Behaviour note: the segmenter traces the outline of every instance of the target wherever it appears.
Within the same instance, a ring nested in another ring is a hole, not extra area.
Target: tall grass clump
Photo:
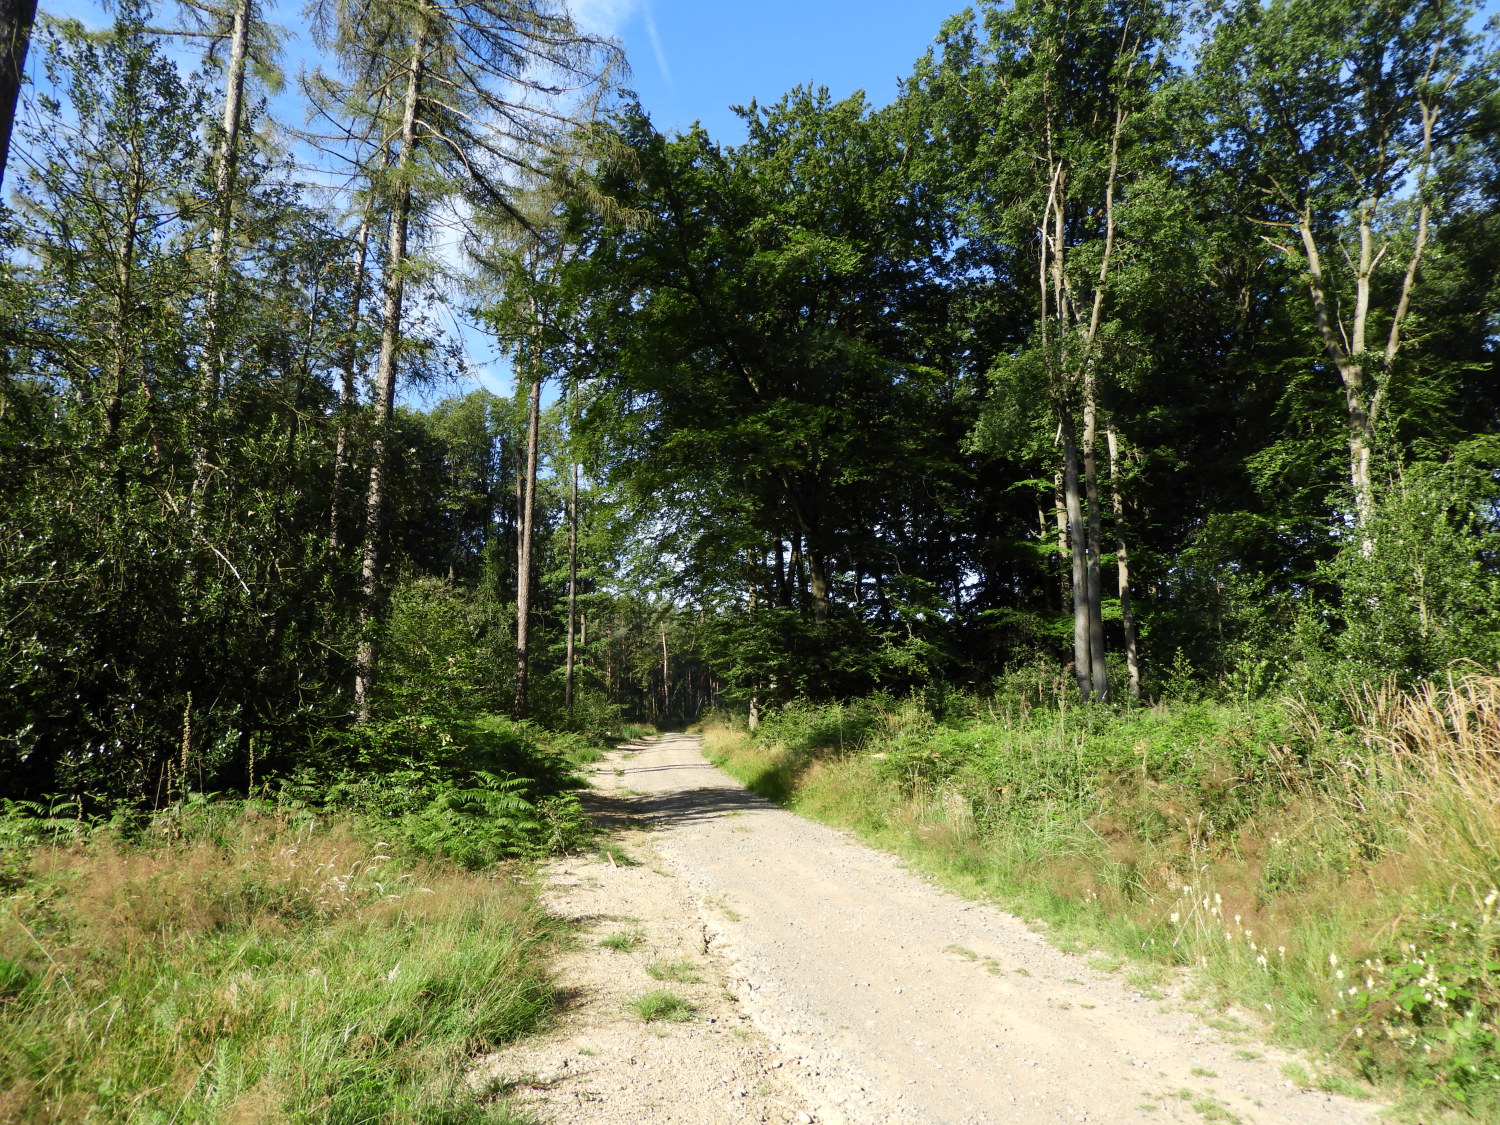
[[[1485,1118],[1500,1115],[1500,679],[1476,669],[1408,691],[1367,687],[1348,693],[1337,716],[1293,702],[1204,700],[1134,709],[1075,706],[1061,685],[1029,684],[936,709],[921,699],[876,699],[833,707],[796,706],[771,717],[754,737],[721,724],[705,731],[709,754],[759,791],[810,815],[856,829],[970,892],[993,894],[1015,909],[1050,921],[1059,933],[1157,963],[1192,965],[1220,996],[1268,1014],[1280,1037],[1322,1049],[1371,1079],[1403,1083],[1420,1095]]]
[[[466,1059],[538,1028],[553,1008],[545,966],[546,929],[531,892],[518,883],[393,848],[349,819],[263,803],[198,801],[145,820],[90,827],[29,807],[10,806],[0,824],[0,1119],[19,1123],[117,1121],[396,1123],[516,1120],[504,1106],[485,1101],[463,1080]]]

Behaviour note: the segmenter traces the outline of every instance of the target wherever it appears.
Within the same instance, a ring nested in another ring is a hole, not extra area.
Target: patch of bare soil
[[[578,925],[578,942],[558,967],[571,999],[554,1034],[493,1056],[485,1066],[557,1123],[755,1122],[816,1121],[836,1125],[984,1125],[1002,1122],[1258,1121],[1267,1125],[1341,1125],[1375,1119],[1374,1105],[1298,1088],[1278,1071],[1293,1056],[1249,1042],[1250,1028],[1220,1019],[1215,1028],[1171,998],[1145,996],[1083,958],[1059,952],[1014,916],[943,891],[839,831],[801,819],[755,796],[702,759],[696,738],[671,735],[617,752],[598,770],[596,804],[637,866],[616,865],[604,858],[556,863],[546,871],[548,905]],[[697,1007],[688,1023],[642,1022],[627,1003],[652,989],[670,989]],[[654,980],[647,969],[686,979]]]

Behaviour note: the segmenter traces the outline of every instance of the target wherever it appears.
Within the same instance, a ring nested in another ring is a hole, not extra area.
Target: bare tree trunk
[[[1066,612],[1071,606],[1071,586],[1068,572],[1062,561],[1068,557],[1069,551],[1066,510],[1064,492],[1064,476],[1062,471],[1057,471],[1054,475],[1054,507],[1057,541],[1057,557],[1059,612]]]
[[[529,624],[532,548],[538,451],[541,379],[539,374],[532,379],[528,419],[527,456],[518,542],[517,591],[517,643],[515,689],[512,717],[517,720],[525,719],[528,710]]]
[[[1139,700],[1141,675],[1138,647],[1138,634],[1131,600],[1129,555],[1127,543],[1127,526],[1121,481],[1123,440],[1119,435],[1112,417],[1106,414],[1106,434],[1109,462],[1111,500],[1116,539],[1116,553],[1119,596],[1128,673],[1128,689],[1133,699]]]
[[[809,548],[805,554],[808,566],[809,589],[813,622],[820,624],[827,623],[830,607],[830,585],[826,568],[826,560],[820,551]]]
[[[357,722],[369,720],[376,668],[376,657],[373,632],[381,586],[384,524],[386,512],[385,471],[390,449],[390,419],[394,404],[404,292],[409,223],[413,200],[410,178],[402,175],[392,204],[384,276],[381,346],[376,375],[374,435],[366,503],[366,527],[362,566],[362,601],[359,618],[359,640],[356,654],[354,693]],[[426,25],[420,22],[411,55],[401,134],[401,163],[405,172],[413,165],[417,112],[423,77],[426,42]]]
[[[1079,492],[1079,460],[1077,446],[1070,429],[1064,424],[1063,431],[1064,461],[1064,500],[1071,553],[1071,583],[1074,625],[1074,665],[1075,677],[1082,699],[1089,700],[1092,694],[1092,667],[1090,641],[1090,616],[1087,575],[1086,536]]]
[[[1087,507],[1087,557],[1088,619],[1093,697],[1098,702],[1108,702],[1109,692],[1102,613],[1102,524],[1097,472],[1097,405],[1096,390],[1091,377],[1086,376],[1084,391],[1084,441],[1082,453],[1085,496]]]
[[[233,11],[220,145],[215,162],[214,222],[210,236],[208,285],[205,303],[203,354],[195,460],[194,498],[201,502],[212,467],[215,413],[225,366],[221,320],[228,279],[228,264],[238,163],[240,130],[251,15],[251,0],[238,0]]]
[[[30,36],[36,13],[36,0],[0,0],[0,186],[3,181]]]
[[[565,657],[565,708],[570,716],[573,710],[575,671],[575,642],[578,528],[578,488],[579,468],[576,462],[571,467],[569,506],[569,527],[568,560],[569,569],[566,652]]]
[[[662,698],[662,713],[663,719],[669,715],[670,695],[668,646],[666,630],[664,624],[660,630],[661,652]]]

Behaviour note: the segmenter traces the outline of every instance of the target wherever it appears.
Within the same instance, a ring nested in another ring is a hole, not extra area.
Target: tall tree
[[[978,249],[993,248],[986,267],[1000,287],[1022,288],[1028,255],[1035,303],[1034,331],[995,366],[1004,397],[1030,397],[1034,375],[1040,373],[1053,413],[1045,424],[1061,454],[1062,519],[1070,554],[1074,673],[1081,696],[1102,701],[1109,699],[1103,614],[1102,554],[1106,513],[1100,471],[1100,437],[1117,449],[1119,424],[1107,407],[1113,336],[1119,335],[1122,242],[1121,213],[1155,169],[1150,120],[1154,100],[1167,71],[1167,48],[1175,34],[1175,16],[1153,0],[1025,0],[1007,8],[990,4],[951,22],[906,95],[950,161],[945,180],[950,198],[963,212]],[[1120,478],[1110,473],[1109,491],[1132,691],[1139,684]]]
[[[1382,417],[1396,380],[1434,228],[1455,193],[1483,106],[1493,89],[1493,76],[1469,27],[1477,7],[1467,0],[1239,0],[1204,42],[1198,68],[1205,141],[1201,156],[1250,190],[1239,213],[1262,230],[1261,237],[1301,275],[1311,303],[1311,326],[1340,384],[1356,521],[1367,525],[1375,512],[1374,468]]]
[[[464,197],[474,204],[512,211],[506,177],[517,170],[533,169],[555,148],[579,111],[606,92],[621,59],[613,44],[578,31],[564,9],[549,0],[347,0],[324,10],[321,33],[349,77],[344,112],[357,119],[378,111],[381,91],[401,92],[384,99],[396,116],[385,125],[391,167],[379,177],[390,218],[384,249],[380,347],[375,374],[374,429],[365,513],[363,634],[356,653],[355,706],[358,716],[368,716],[376,666],[374,631],[384,558],[385,481],[391,449],[388,432],[399,366],[407,282],[412,273],[409,242],[413,219],[441,198]]]
[[[0,5],[0,186],[2,186],[24,71],[25,62],[36,11],[36,0],[4,0]]]

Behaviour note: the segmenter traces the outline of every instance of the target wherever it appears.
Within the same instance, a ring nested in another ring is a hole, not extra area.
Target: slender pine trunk
[[[1133,610],[1130,586],[1130,566],[1127,539],[1127,525],[1121,478],[1123,443],[1112,416],[1106,415],[1106,434],[1109,463],[1111,501],[1116,540],[1116,555],[1119,593],[1128,675],[1128,689],[1133,699],[1140,700],[1141,670],[1139,656],[1138,633]]]
[[[401,131],[400,166],[391,212],[384,275],[381,345],[375,380],[374,433],[366,505],[365,543],[362,560],[358,647],[356,653],[354,691],[356,718],[361,723],[369,720],[376,669],[376,653],[373,633],[381,587],[384,525],[386,514],[385,476],[390,449],[390,420],[394,405],[404,294],[409,222],[413,203],[412,177],[415,155],[417,114],[422,87],[426,41],[426,24],[419,24],[412,50]]]
[[[226,74],[225,99],[219,147],[215,160],[214,222],[210,235],[209,264],[203,335],[203,349],[195,449],[194,502],[200,505],[211,475],[215,437],[214,419],[226,365],[223,343],[223,310],[227,289],[243,101],[251,15],[251,0],[238,0],[232,17],[229,59]]]
[[[568,587],[567,632],[565,663],[565,708],[571,717],[574,704],[576,606],[578,526],[578,490],[579,468],[576,462],[571,465],[569,504],[569,530],[568,553],[569,576]]]
[[[517,640],[515,686],[512,717],[518,721],[526,718],[528,709],[529,624],[532,548],[538,452],[541,379],[539,375],[533,378],[530,390],[527,442],[527,456],[521,507],[517,562]]]
[[[1084,438],[1082,454],[1085,498],[1087,509],[1087,569],[1089,650],[1093,697],[1098,702],[1108,702],[1109,691],[1102,612],[1102,523],[1097,468],[1097,447],[1098,413],[1096,391],[1092,379],[1086,377],[1084,392]]]
[[[1091,699],[1092,691],[1092,668],[1090,638],[1090,613],[1087,576],[1086,535],[1079,488],[1079,456],[1076,442],[1069,427],[1063,424],[1064,466],[1064,501],[1071,554],[1071,588],[1074,624],[1074,672],[1080,695],[1085,700]]]
[[[329,515],[329,553],[336,553],[342,546],[342,499],[349,456],[351,430],[357,398],[357,381],[359,354],[358,338],[366,278],[370,229],[370,220],[368,211],[361,222],[356,238],[350,313],[347,328],[348,338],[342,359],[340,395],[337,407],[337,430]]]

